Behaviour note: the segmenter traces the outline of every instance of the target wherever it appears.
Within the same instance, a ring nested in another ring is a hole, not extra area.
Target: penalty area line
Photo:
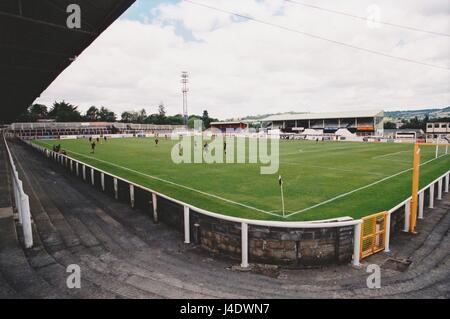
[[[100,162],[125,170],[129,171],[133,173],[137,174],[165,183],[178,187],[204,195],[210,197],[232,204],[236,205],[253,210],[266,214],[277,217],[281,217],[283,216],[267,211],[245,204],[233,201],[234,200],[227,199],[217,195],[212,194],[193,188],[180,184],[170,181],[154,176],[134,170],[111,162],[99,159],[94,157],[79,153],[74,151],[68,150],[71,153]],[[42,142],[48,146],[51,146],[44,142]]]
[[[412,152],[409,150],[403,150],[405,151],[400,151],[392,153],[390,153],[386,154],[373,157],[371,158],[374,159],[375,159],[387,157],[389,156],[398,154],[406,152]]]
[[[363,190],[390,179],[398,176],[412,170],[412,168],[411,168],[404,170],[374,182],[345,193],[336,196],[327,200],[314,205],[295,212],[287,215],[284,217],[287,218],[306,211],[319,207],[334,201],[341,198],[345,197],[361,190]],[[447,156],[447,153],[436,158],[434,158],[423,163],[419,165],[422,166],[427,164],[442,157]]]

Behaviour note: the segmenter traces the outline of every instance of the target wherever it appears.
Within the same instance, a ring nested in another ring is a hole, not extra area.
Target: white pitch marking
[[[212,197],[229,203],[237,205],[257,211],[263,213],[278,217],[282,217],[280,215],[269,212],[252,206],[237,202],[212,194],[183,185],[170,181],[157,177],[140,172],[123,166],[99,159],[69,150],[69,152],[75,154],[88,158],[114,166],[137,174],[157,180],[166,183],[182,188],[202,194],[206,196]],[[42,142],[48,146],[51,146],[44,142]]]
[[[385,181],[402,174],[412,170],[412,168],[408,168],[410,169],[405,170],[379,180],[345,193],[336,196],[332,198],[314,205],[295,212],[287,215],[284,217],[288,218],[289,217],[312,209],[334,201],[343,197],[345,197],[351,194],[370,187]],[[421,166],[425,165],[446,155],[442,155],[438,157],[430,160],[421,164],[420,166]]]
[[[331,167],[321,166],[308,164],[306,163],[298,163],[286,161],[281,161],[280,164],[291,165],[299,165],[303,167],[311,167],[325,169],[339,171],[354,173],[355,173],[355,170],[346,169]],[[379,173],[373,172],[368,172],[364,171],[360,173],[363,174],[365,174],[381,176],[385,176],[387,175]]]
[[[386,154],[373,157],[372,158],[372,159],[376,159],[385,157],[397,154],[406,152],[410,152],[410,150],[404,150],[406,151],[402,151],[391,153]]]
[[[354,146],[347,145],[345,146],[340,147],[328,148],[326,150],[327,152],[332,151],[339,151],[356,150],[360,151],[361,150],[374,149],[371,147],[366,147],[368,146],[361,147],[360,145]],[[281,153],[279,154],[283,156],[292,155],[298,155],[301,153],[315,153],[320,152],[324,153],[324,149],[321,147],[317,148],[311,147],[311,149],[301,149],[297,152]]]

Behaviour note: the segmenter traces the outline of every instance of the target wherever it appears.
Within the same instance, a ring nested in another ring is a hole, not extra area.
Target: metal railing
[[[29,199],[28,195],[24,192],[23,185],[22,181],[20,180],[19,175],[17,170],[11,153],[4,135],[2,134],[5,147],[7,152],[11,175],[14,197],[14,201],[15,207],[18,213],[19,218],[19,222],[22,227],[23,234],[25,246],[27,248],[31,248],[33,245],[33,240],[31,218]]]

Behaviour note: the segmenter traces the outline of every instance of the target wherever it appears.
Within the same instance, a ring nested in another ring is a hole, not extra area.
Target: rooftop
[[[266,122],[276,121],[299,120],[329,119],[358,118],[369,117],[373,117],[384,116],[384,111],[380,110],[369,110],[365,111],[364,110],[360,111],[350,111],[336,112],[314,113],[309,113],[289,114],[273,115],[260,120]]]
[[[248,124],[248,122],[246,121],[222,121],[218,122],[211,122],[210,125],[225,125],[242,124]]]
[[[412,132],[419,133],[423,134],[425,132],[421,129],[416,129],[410,128],[412,129],[407,128],[409,129],[384,129],[384,133],[397,133],[395,132],[404,133]]]

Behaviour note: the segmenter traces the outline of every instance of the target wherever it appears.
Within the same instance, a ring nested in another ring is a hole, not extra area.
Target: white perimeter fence
[[[22,227],[24,239],[25,247],[30,249],[33,245],[33,241],[30,208],[28,195],[24,191],[22,182],[19,177],[18,172],[15,166],[13,158],[7,143],[5,137],[3,136],[4,143],[6,148],[11,172],[13,190],[14,194],[15,208],[17,209],[19,217],[19,222]]]
[[[336,228],[350,226],[354,226],[353,255],[352,263],[356,266],[360,266],[360,244],[362,219],[354,219],[350,217],[346,217],[324,220],[304,222],[276,221],[257,220],[247,219],[225,215],[208,211],[173,198],[146,187],[137,184],[77,160],[69,156],[57,153],[39,145],[33,143],[29,141],[25,142],[54,160],[76,172],[78,176],[83,175],[83,179],[87,180],[86,168],[89,168],[91,172],[90,181],[93,186],[95,182],[94,171],[100,172],[101,180],[101,188],[105,191],[105,176],[109,176],[113,179],[115,198],[118,199],[118,181],[122,181],[129,185],[130,203],[134,208],[134,199],[135,187],[152,194],[153,213],[157,216],[158,207],[157,200],[157,196],[184,207],[184,243],[190,243],[190,210],[204,215],[223,220],[241,224],[241,265],[244,269],[249,266],[248,259],[248,225],[291,229]],[[449,189],[450,170],[448,171],[420,190],[419,195],[419,208],[418,219],[423,218],[425,190],[430,192],[429,205],[430,209],[434,207],[435,188],[436,184],[438,185],[437,196],[438,200],[442,199],[442,192],[444,191],[448,193]],[[391,214],[395,211],[405,206],[405,222],[404,231],[408,231],[409,227],[410,205],[411,197],[410,197],[388,211],[386,229],[386,243],[384,251],[389,252],[389,248],[391,221]]]

